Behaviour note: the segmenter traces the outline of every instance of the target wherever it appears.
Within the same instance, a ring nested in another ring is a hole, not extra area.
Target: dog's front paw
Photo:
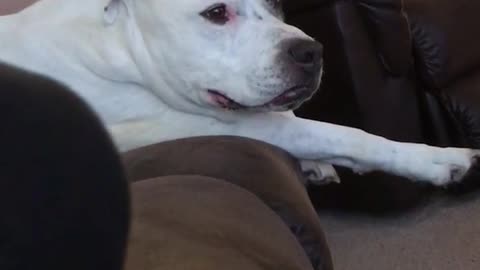
[[[340,183],[340,178],[337,173],[335,169],[332,165],[325,163],[317,161],[307,160],[301,160],[300,164],[302,172],[307,181],[315,185],[323,185],[331,183]]]
[[[467,150],[465,154],[467,161],[465,165],[460,165],[454,164],[450,166],[450,177],[444,185],[446,185],[462,181],[469,176],[476,170],[480,168],[480,150]]]
[[[434,185],[439,186],[444,186],[462,181],[466,177],[474,170],[479,167],[480,161],[480,151],[477,150],[454,148],[445,148],[440,150],[432,156],[431,165],[426,167],[424,172],[427,177],[427,180]]]

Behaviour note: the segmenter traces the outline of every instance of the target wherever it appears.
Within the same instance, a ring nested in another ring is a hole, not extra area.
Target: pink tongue
[[[277,105],[282,105],[292,100],[293,100],[300,95],[301,91],[288,91],[277,97],[272,101],[272,104]]]

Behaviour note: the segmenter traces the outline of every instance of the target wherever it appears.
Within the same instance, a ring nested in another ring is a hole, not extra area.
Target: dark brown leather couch
[[[454,1],[442,0],[376,0],[338,1],[286,0],[285,7],[287,21],[299,27],[325,45],[325,77],[319,93],[309,102],[296,112],[300,116],[359,128],[398,141],[418,142],[441,146],[480,147],[479,125],[480,101],[480,48],[478,12],[480,8],[480,2],[465,0]],[[401,210],[416,206],[431,194],[432,187],[407,182],[400,178],[379,173],[357,176],[346,170],[341,170],[340,175],[344,184],[317,189],[312,192],[318,205],[351,209],[390,211],[396,209]],[[476,189],[478,177],[472,176],[466,183],[450,188],[451,194],[460,194]]]
[[[480,7],[480,2],[464,0],[451,1],[443,0],[406,0],[405,9],[409,19],[413,45],[413,51],[418,88],[422,90],[422,93],[430,98],[427,107],[429,108],[430,132],[426,134],[429,141],[438,145],[449,145],[473,147],[480,147],[480,135],[479,130],[480,114],[480,21],[478,14]]]

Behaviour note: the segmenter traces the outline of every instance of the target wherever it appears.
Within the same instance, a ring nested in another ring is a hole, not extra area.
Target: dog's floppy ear
[[[105,5],[104,12],[104,22],[108,25],[115,23],[115,22],[124,8],[125,11],[127,11],[127,7],[123,0],[110,0],[110,1],[106,7]]]

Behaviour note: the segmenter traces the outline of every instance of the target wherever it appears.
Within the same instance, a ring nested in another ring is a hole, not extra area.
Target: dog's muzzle
[[[293,39],[287,41],[282,44],[283,48],[282,58],[281,62],[290,67],[291,72],[295,73],[296,80],[299,84],[286,90],[276,97],[264,104],[255,106],[249,106],[239,103],[217,90],[207,90],[212,99],[219,107],[230,110],[242,110],[247,109],[277,111],[282,111],[296,109],[305,101],[311,98],[318,88],[320,83],[323,60],[323,46],[318,42],[310,40],[300,39]]]

